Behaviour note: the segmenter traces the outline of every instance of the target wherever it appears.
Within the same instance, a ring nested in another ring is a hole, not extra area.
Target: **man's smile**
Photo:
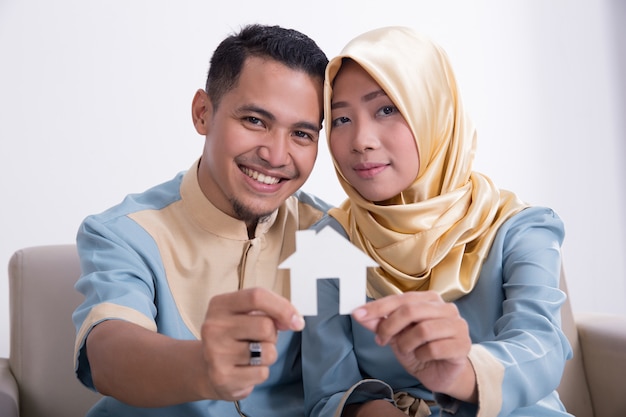
[[[280,180],[280,178],[275,177],[267,175],[246,167],[241,167],[242,172],[243,172],[248,176],[253,179],[264,184],[272,185],[277,184]]]

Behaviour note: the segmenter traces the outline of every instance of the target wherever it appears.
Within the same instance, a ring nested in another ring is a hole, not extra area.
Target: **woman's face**
[[[375,202],[382,202],[396,196],[411,185],[416,178],[419,168],[418,152],[416,142],[408,125],[396,106],[371,76],[357,63],[349,60],[343,63],[334,81],[331,106],[330,149],[344,177],[365,199]]]

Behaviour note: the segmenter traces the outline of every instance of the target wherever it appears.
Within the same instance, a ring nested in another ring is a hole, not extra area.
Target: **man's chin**
[[[268,220],[277,208],[259,207],[254,207],[246,206],[238,202],[233,202],[233,208],[236,215],[239,219],[249,224],[252,223],[260,223]]]

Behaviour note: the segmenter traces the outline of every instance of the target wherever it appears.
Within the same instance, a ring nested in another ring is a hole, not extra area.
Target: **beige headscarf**
[[[332,83],[342,64],[342,58],[350,58],[360,64],[378,83],[403,114],[416,140],[419,153],[420,168],[415,182],[392,200],[393,204],[377,205],[364,199],[346,180],[335,165],[338,178],[349,199],[331,213],[346,229],[352,241],[381,265],[368,274],[368,295],[377,298],[385,295],[415,290],[435,290],[448,302],[469,293],[476,284],[483,261],[501,224],[527,206],[511,192],[498,189],[489,178],[472,170],[476,141],[475,127],[465,112],[448,57],[440,47],[411,29],[402,27],[388,27],[371,31],[354,38],[327,66],[325,88],[325,118],[327,137],[330,141]]]

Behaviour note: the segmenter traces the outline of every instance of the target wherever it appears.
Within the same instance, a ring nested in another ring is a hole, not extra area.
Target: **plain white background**
[[[119,202],[127,193],[138,192],[186,170],[202,151],[202,139],[191,126],[190,105],[195,89],[203,87],[210,54],[222,38],[246,24],[256,22],[294,27],[313,37],[330,57],[355,35],[378,26],[407,25],[422,31],[440,43],[450,54],[468,108],[478,128],[479,138],[475,169],[489,175],[500,187],[514,190],[529,203],[550,206],[560,214],[567,226],[564,255],[574,309],[626,313],[626,224],[624,220],[626,135],[626,45],[626,3],[619,0],[589,0],[375,1],[365,0],[298,2],[273,0],[216,2],[193,0],[173,2],[162,0],[0,0],[0,191],[3,199],[0,227],[0,301],[0,357],[9,355],[7,262],[14,251],[27,246],[74,242],[75,232],[83,218]],[[335,178],[323,140],[317,166],[304,188],[337,205],[345,197]]]

